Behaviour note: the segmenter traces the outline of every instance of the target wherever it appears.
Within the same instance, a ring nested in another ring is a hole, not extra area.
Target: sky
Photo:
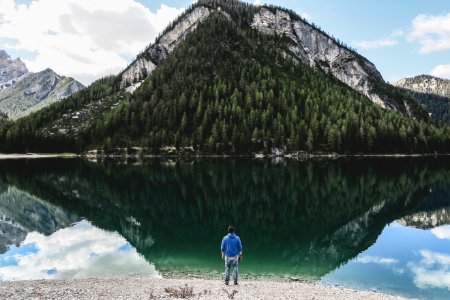
[[[187,0],[0,0],[0,49],[6,50],[13,58],[20,57],[27,65],[30,71],[37,72],[49,67],[61,75],[72,76],[86,85],[103,76],[120,72],[148,45],[153,42],[156,36],[193,1]],[[423,74],[427,74],[450,79],[450,4],[444,0],[382,0],[372,1],[350,0],[287,0],[275,1],[252,0],[247,2],[260,5],[266,3],[285,7],[295,11],[333,36],[355,49],[374,63],[387,81],[392,82],[402,78]]]

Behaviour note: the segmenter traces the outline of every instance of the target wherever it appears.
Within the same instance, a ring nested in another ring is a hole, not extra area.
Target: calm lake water
[[[245,256],[239,271],[246,276],[281,276],[309,279],[359,288],[376,290],[427,299],[450,298],[450,159],[399,158],[385,159],[349,159],[300,162],[288,161],[218,159],[186,160],[154,160],[142,163],[90,162],[79,160],[0,160],[0,280],[11,280],[47,278],[74,278],[112,276],[131,274],[161,276],[167,273],[200,273],[204,276],[218,276],[222,270],[219,245],[228,224],[234,224],[243,242]]]

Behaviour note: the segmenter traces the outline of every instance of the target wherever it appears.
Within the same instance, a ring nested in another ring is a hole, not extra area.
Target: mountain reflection
[[[142,255],[162,272],[175,270],[204,271],[221,270],[222,264],[218,258],[219,244],[227,224],[235,224],[243,241],[246,259],[242,267],[243,272],[258,274],[278,274],[319,278],[345,263],[373,245],[386,225],[396,220],[409,226],[427,228],[450,223],[447,211],[450,206],[449,192],[450,182],[450,159],[362,159],[327,161],[289,162],[276,165],[266,161],[225,159],[181,160],[168,161],[155,160],[136,165],[121,165],[111,162],[93,163],[75,160],[0,161],[0,193],[13,188],[38,198],[70,215],[85,218],[97,227],[120,234]],[[14,222],[25,223],[28,215],[9,215]],[[39,227],[33,227],[37,232],[49,234]],[[53,228],[68,226],[66,221]],[[12,243],[10,239],[2,239],[2,243]]]
[[[93,226],[88,221],[82,221],[64,229],[60,229],[48,236],[35,232],[29,233],[20,247],[13,246],[5,253],[0,256],[0,280],[21,280],[63,278],[76,278],[120,276],[137,274],[142,275],[158,276],[155,268],[143,259],[129,244],[125,239],[118,234],[104,231]]]

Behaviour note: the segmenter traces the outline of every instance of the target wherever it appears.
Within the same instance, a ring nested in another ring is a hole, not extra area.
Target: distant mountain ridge
[[[440,122],[446,123],[450,123],[450,80],[435,77],[428,75],[422,75],[403,79],[402,79],[394,83],[395,86],[404,90],[419,102],[428,112],[432,118]]]
[[[12,60],[8,54],[4,50],[0,50],[0,91],[10,86],[16,82],[19,78],[28,73],[28,70],[25,64],[18,58]]]
[[[440,78],[428,75],[420,75],[415,77],[405,78],[400,80],[394,83],[395,86],[411,90],[417,92],[423,93],[434,94],[445,97],[450,98],[450,80]]]
[[[7,115],[11,119],[16,119],[22,117],[67,97],[81,90],[85,87],[73,78],[62,76],[57,74],[52,70],[48,68],[40,72],[34,73],[29,72],[25,64],[18,58],[13,61],[4,50],[0,50],[0,111]]]

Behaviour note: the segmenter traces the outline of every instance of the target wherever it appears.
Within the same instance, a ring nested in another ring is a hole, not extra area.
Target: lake
[[[244,277],[288,277],[381,291],[427,299],[442,299],[450,297],[450,158],[388,158],[320,160],[307,161],[228,159],[158,159],[141,162],[90,162],[78,159],[0,160],[0,279],[4,281],[24,279],[104,277],[125,275],[174,276],[185,274],[220,278],[223,266],[220,256],[220,242],[229,224],[235,225],[244,245],[244,258],[239,270]]]

